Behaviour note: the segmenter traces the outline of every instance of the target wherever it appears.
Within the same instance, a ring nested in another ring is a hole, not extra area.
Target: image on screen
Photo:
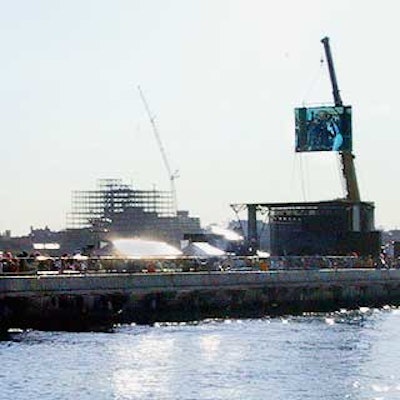
[[[295,148],[296,152],[331,151],[343,151],[352,152],[352,146],[351,111],[351,106],[337,106],[331,107],[295,108],[295,115],[296,143]]]

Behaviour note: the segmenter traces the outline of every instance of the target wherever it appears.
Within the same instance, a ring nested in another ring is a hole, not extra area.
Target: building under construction
[[[139,237],[148,239],[161,240],[173,244],[178,244],[185,234],[190,233],[194,234],[202,232],[199,218],[190,217],[188,211],[175,211],[173,195],[170,191],[150,190],[138,190],[118,179],[99,179],[95,190],[73,191],[72,196],[72,210],[67,216],[67,230],[71,232],[90,231],[100,240],[105,240],[118,237]]]

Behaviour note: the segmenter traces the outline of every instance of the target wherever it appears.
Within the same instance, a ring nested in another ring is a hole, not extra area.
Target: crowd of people
[[[61,257],[56,257],[44,256],[39,253],[35,253],[29,254],[24,252],[14,255],[10,252],[5,252],[0,254],[0,273],[28,274],[43,271],[53,271],[61,273],[65,271],[71,271],[84,272],[87,268],[86,262],[89,257],[84,257],[70,256],[66,254]]]
[[[372,268],[381,269],[400,268],[400,260],[382,255],[376,258],[370,257],[348,256],[303,256],[249,257],[213,257],[209,258],[189,257],[179,257],[171,259],[153,258],[132,259],[117,257],[89,257],[79,254],[70,255],[65,254],[60,257],[52,257],[38,253],[31,254],[23,253],[14,255],[10,252],[0,253],[0,274],[24,274],[51,273],[55,274],[70,273],[136,273],[175,272],[224,271],[228,272],[241,271],[307,270],[355,268]]]

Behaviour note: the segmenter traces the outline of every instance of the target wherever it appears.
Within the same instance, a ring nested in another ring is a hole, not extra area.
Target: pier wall
[[[5,276],[0,278],[0,327],[3,331],[11,327],[62,330],[87,330],[108,327],[115,323],[152,323],[158,321],[189,321],[220,317],[258,317],[266,315],[279,315],[305,312],[332,311],[342,308],[356,308],[362,306],[400,305],[400,270],[352,269],[333,270],[232,272],[164,273],[69,275]]]

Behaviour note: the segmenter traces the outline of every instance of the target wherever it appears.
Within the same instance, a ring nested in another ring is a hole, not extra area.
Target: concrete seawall
[[[336,270],[326,270],[251,272],[223,272],[116,274],[97,274],[66,276],[62,275],[6,276],[0,278],[0,326],[3,331],[11,327],[22,328],[82,330],[106,327],[119,322],[151,323],[157,321],[186,321],[214,317],[258,317],[269,314],[275,315],[308,311],[326,311],[364,306],[400,305],[400,270],[350,269]]]

